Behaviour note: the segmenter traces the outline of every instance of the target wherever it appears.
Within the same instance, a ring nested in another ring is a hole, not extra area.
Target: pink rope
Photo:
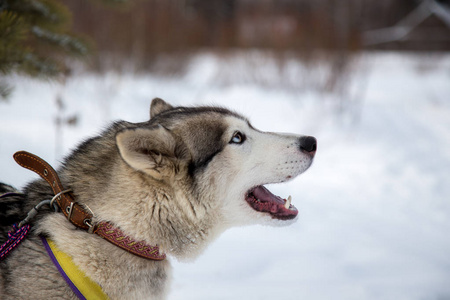
[[[17,224],[14,224],[12,229],[8,232],[8,239],[0,248],[0,261],[4,259],[12,250],[16,248],[21,241],[25,238],[28,233],[30,229],[30,225],[28,224],[22,226],[19,229]]]

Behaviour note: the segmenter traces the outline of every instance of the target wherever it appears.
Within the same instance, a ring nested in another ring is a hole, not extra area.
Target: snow
[[[258,226],[231,229],[214,242],[194,263],[173,262],[174,270],[170,300],[227,299],[396,299],[450,299],[450,183],[450,55],[372,54],[363,55],[356,65],[347,96],[353,101],[350,107],[341,112],[336,108],[339,98],[313,89],[286,89],[241,79],[232,80],[233,65],[225,65],[212,54],[196,57],[183,78],[165,78],[154,75],[110,74],[105,75],[79,74],[71,78],[64,86],[21,78],[12,78],[17,88],[8,103],[0,103],[0,181],[20,187],[37,176],[13,163],[12,154],[18,150],[26,150],[40,155],[55,166],[82,140],[98,133],[112,120],[142,121],[147,119],[150,99],[160,97],[176,105],[219,104],[245,114],[260,130],[290,132],[314,135],[318,140],[318,152],[313,166],[298,178],[286,184],[269,186],[272,191],[283,197],[290,195],[300,212],[298,221],[293,226],[278,228]],[[60,94],[66,106],[61,117],[79,116],[79,124],[75,127],[64,126],[62,150],[55,146],[55,97]],[[270,71],[275,68],[268,62]],[[307,74],[304,70],[295,74]],[[232,76],[225,80],[220,76]]]

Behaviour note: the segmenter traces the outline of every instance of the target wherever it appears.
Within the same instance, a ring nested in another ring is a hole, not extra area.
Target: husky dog
[[[136,240],[159,246],[160,251],[178,259],[187,259],[196,257],[227,228],[254,223],[289,224],[295,221],[298,211],[291,203],[290,197],[286,200],[273,194],[262,185],[288,181],[308,169],[312,162],[316,151],[316,138],[306,136],[262,132],[256,129],[241,115],[221,107],[174,107],[157,97],[151,104],[149,121],[140,123],[116,122],[100,135],[84,142],[65,160],[58,173],[63,186],[71,189],[77,202],[94,214],[94,222],[106,221],[118,227]],[[48,237],[62,251],[71,257],[75,265],[93,281],[112,299],[165,299],[168,292],[171,271],[169,259],[158,261],[144,259],[115,246],[96,235],[76,228],[63,215],[46,208],[41,211],[31,223],[31,233],[0,265],[0,295],[5,299],[76,299],[75,295],[52,263],[39,236]],[[11,225],[25,218],[27,212],[43,199],[51,199],[54,195],[49,185],[40,178],[26,186],[21,194],[10,186],[0,185],[0,192],[11,192],[12,196],[0,198],[0,243],[4,242]]]

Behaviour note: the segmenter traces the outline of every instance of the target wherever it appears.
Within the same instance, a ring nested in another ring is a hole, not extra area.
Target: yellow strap
[[[99,285],[93,281],[82,272],[74,263],[71,257],[57,248],[53,241],[46,239],[55,257],[62,268],[66,274],[86,299],[93,300],[108,300],[109,298],[103,291]]]

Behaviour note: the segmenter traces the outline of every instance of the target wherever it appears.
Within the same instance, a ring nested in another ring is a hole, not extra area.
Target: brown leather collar
[[[42,177],[51,187],[55,195],[52,202],[56,203],[62,212],[72,224],[81,229],[86,230],[90,233],[94,233],[107,240],[117,246],[129,252],[144,258],[155,260],[163,260],[166,256],[164,253],[160,255],[158,246],[151,246],[142,241],[137,241],[127,235],[118,228],[107,222],[101,222],[93,225],[92,214],[88,212],[79,204],[75,200],[71,190],[64,190],[61,182],[55,170],[45,161],[36,155],[23,151],[19,151],[14,154],[15,161],[21,166],[33,171]]]

